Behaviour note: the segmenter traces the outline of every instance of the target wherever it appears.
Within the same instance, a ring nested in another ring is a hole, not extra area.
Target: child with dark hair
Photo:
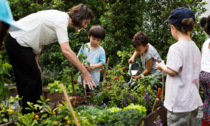
[[[202,106],[202,102],[201,98],[199,94],[199,81],[200,65],[201,55],[199,50],[195,43],[190,37],[190,33],[193,29],[195,21],[195,17],[193,12],[190,9],[181,7],[183,8],[178,8],[172,11],[169,16],[167,20],[170,24],[171,32],[172,36],[179,41],[170,46],[167,56],[167,64],[165,65],[164,61],[160,62],[161,63],[156,63],[157,68],[167,73],[165,93],[165,98],[164,105],[168,111],[167,112],[167,120],[168,126],[194,126],[194,121],[198,113],[198,106]]]
[[[161,74],[161,72],[160,70],[156,68],[156,61],[158,61],[158,62],[162,60],[156,49],[149,43],[148,42],[148,38],[146,34],[144,32],[140,31],[134,35],[134,36],[132,40],[132,46],[134,47],[135,51],[133,55],[128,61],[128,63],[133,63],[135,58],[140,55],[143,68],[145,69],[140,75],[134,76],[132,77],[135,79],[141,78],[141,75],[150,75],[154,74],[159,75]]]
[[[200,81],[202,89],[203,89],[204,95],[204,99],[205,99],[203,107],[203,112],[202,125],[200,126],[206,126],[210,125],[210,38],[203,43],[202,50],[201,55],[202,53],[201,64]],[[210,35],[210,14],[208,17],[204,17],[200,20],[200,24],[201,26],[208,35]]]
[[[79,51],[78,54],[79,57],[81,53],[83,56],[87,56],[86,62],[87,60],[90,64],[90,66],[87,66],[87,69],[91,75],[92,78],[97,87],[95,88],[98,90],[99,90],[100,72],[100,68],[104,66],[106,62],[106,57],[104,49],[100,45],[101,41],[105,38],[105,31],[102,26],[96,25],[91,27],[88,34],[88,38],[90,39],[90,42],[85,44],[88,46],[82,46]],[[88,88],[87,87],[87,92],[92,92],[92,90]],[[81,81],[81,77],[79,77],[78,81]]]

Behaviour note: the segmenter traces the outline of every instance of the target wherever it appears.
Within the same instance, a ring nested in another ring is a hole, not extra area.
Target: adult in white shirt
[[[80,4],[70,9],[67,13],[56,10],[46,10],[40,11],[36,13],[31,14],[21,19],[17,22],[24,27],[27,31],[17,31],[9,32],[6,38],[5,42],[7,52],[14,70],[19,97],[23,96],[22,103],[23,108],[27,107],[27,101],[34,103],[39,99],[42,93],[41,74],[41,70],[38,63],[40,54],[44,46],[53,43],[55,43],[57,38],[60,45],[62,52],[67,59],[82,72],[83,78],[88,84],[89,88],[93,89],[93,85],[96,86],[92,80],[91,76],[84,66],[80,62],[75,54],[71,49],[69,45],[69,41],[67,29],[68,27],[72,27],[78,30],[82,28],[86,28],[88,23],[95,17],[92,12],[85,4]],[[21,113],[26,113],[30,112],[23,109]]]

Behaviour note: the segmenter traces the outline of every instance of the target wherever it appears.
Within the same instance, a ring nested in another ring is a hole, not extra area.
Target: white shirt
[[[166,81],[165,98],[164,105],[169,111],[176,112],[189,112],[194,110],[203,104],[200,96],[199,93],[199,75],[201,67],[201,54],[198,48],[194,42],[184,41],[178,41],[178,42],[172,45],[169,50],[167,57],[167,67],[177,72],[177,75],[173,76],[167,75]]]
[[[68,34],[67,30],[69,17],[67,13],[56,10],[43,10],[45,11],[40,11],[36,13],[31,14],[17,21],[17,23],[24,27],[27,31],[28,32],[22,31],[17,31],[9,32],[13,38],[15,38],[20,45],[26,47],[30,47],[32,48],[34,53],[37,54],[41,52],[42,48],[43,45],[47,45],[56,42],[57,39],[60,44],[66,42],[68,42],[69,41]]]
[[[202,49],[202,54],[201,67],[201,71],[204,71],[210,73],[210,48],[209,50],[210,39],[207,39],[204,43]]]

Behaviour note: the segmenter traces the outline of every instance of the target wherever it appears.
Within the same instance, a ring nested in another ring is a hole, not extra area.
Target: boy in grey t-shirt
[[[150,75],[154,74],[159,75],[161,74],[161,72],[160,70],[156,68],[156,61],[160,62],[162,60],[157,51],[152,45],[148,43],[148,38],[146,34],[144,32],[140,31],[134,35],[132,42],[132,46],[134,47],[135,51],[133,55],[128,61],[129,63],[131,62],[133,63],[135,58],[139,55],[140,55],[142,63],[144,70],[140,75],[134,76],[132,77],[135,79],[141,78],[141,75]]]
[[[100,68],[104,66],[106,61],[105,51],[104,51],[103,47],[100,46],[101,41],[105,38],[105,32],[103,28],[101,26],[97,25],[98,26],[92,26],[90,30],[89,29],[88,37],[90,40],[90,42],[85,44],[87,44],[87,46],[82,46],[79,51],[78,53],[78,57],[81,53],[82,54],[87,57],[86,62],[87,60],[90,64],[90,65],[87,69],[91,75],[92,78],[97,87],[98,88],[95,88],[99,90],[100,72]],[[92,90],[90,90],[87,86],[87,92],[92,92]],[[81,81],[81,77],[79,77],[78,81]]]

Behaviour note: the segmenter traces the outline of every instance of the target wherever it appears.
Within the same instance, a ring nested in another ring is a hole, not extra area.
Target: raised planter
[[[53,102],[57,102],[64,99],[64,97],[63,93],[51,93],[48,91],[43,91],[43,95],[45,99],[48,98],[50,99],[50,102],[55,103]]]
[[[167,109],[163,106],[162,106],[158,108],[154,111],[149,114],[143,119],[138,123],[134,126],[141,126],[142,122],[144,122],[144,126],[156,126],[156,124],[154,124],[154,121],[157,121],[157,117],[160,116],[161,122],[163,125],[163,126],[167,126]]]

